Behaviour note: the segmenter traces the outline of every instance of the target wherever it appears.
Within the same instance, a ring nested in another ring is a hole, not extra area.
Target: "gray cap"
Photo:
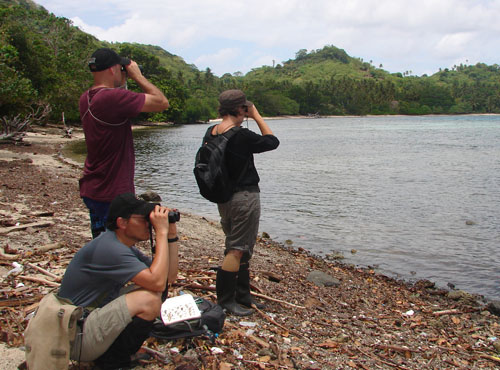
[[[233,89],[235,90],[227,90],[223,92],[219,96],[219,103],[222,108],[230,109],[234,109],[243,106],[250,107],[254,104],[252,102],[247,100],[245,94],[240,90]]]

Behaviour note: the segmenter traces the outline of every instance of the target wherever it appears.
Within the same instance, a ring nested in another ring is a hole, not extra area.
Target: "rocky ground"
[[[148,369],[474,369],[500,369],[500,323],[497,305],[460,291],[446,291],[435,288],[433,283],[426,281],[409,284],[380,275],[367,268],[359,268],[317,258],[300,249],[282,246],[261,234],[251,266],[253,290],[266,305],[265,309],[246,318],[228,317],[223,331],[218,338],[199,337],[168,342],[151,339],[144,345],[159,354],[144,367]],[[80,165],[70,162],[61,155],[63,144],[76,139],[62,138],[62,131],[31,133],[22,141],[30,146],[5,144],[0,146],[0,340],[0,369],[15,369],[24,359],[22,334],[27,324],[27,318],[44,294],[57,289],[58,281],[73,255],[90,237],[89,222],[86,210],[78,195],[78,178],[81,172]],[[180,275],[170,294],[175,296],[181,290],[214,300],[215,274],[213,268],[222,263],[223,235],[217,221],[183,213],[181,208],[180,235]],[[21,271],[13,271],[15,262],[21,265]],[[141,247],[150,252],[146,242]]]

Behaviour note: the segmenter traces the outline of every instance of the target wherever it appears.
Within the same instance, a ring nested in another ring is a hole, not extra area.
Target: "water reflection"
[[[365,265],[377,265],[381,271],[410,279],[432,279],[442,286],[452,281],[459,289],[471,290],[500,300],[500,263],[497,251],[500,235],[499,211],[500,207],[500,120],[495,116],[440,117],[373,117],[270,121],[270,125],[281,141],[279,149],[255,158],[261,176],[262,206],[261,231],[266,231],[276,240],[293,240],[294,244],[324,255],[334,250],[343,252],[347,262]],[[206,130],[207,125],[194,125],[151,130],[136,136],[137,167],[136,182],[139,190],[156,190],[168,204],[218,220],[216,206],[203,199],[198,192],[192,171],[196,151]],[[255,125],[250,124],[251,129],[258,131]],[[351,255],[352,248],[359,252]]]

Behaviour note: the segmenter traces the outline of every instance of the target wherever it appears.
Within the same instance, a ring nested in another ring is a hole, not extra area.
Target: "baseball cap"
[[[115,197],[111,203],[108,214],[106,225],[106,227],[112,230],[116,228],[116,221],[118,217],[129,218],[133,214],[141,215],[147,217],[149,216],[151,212],[159,203],[152,203],[142,200],[138,199],[134,194],[130,193],[124,193]]]
[[[251,107],[253,104],[252,102],[247,100],[245,94],[240,90],[235,89],[233,90],[227,90],[223,92],[219,95],[219,103],[222,108],[231,109],[237,108],[243,106]]]
[[[131,61],[127,58],[121,57],[113,50],[108,48],[100,48],[94,52],[89,60],[88,65],[92,73],[93,72],[97,72],[105,70],[113,66],[118,64],[123,65],[129,65]]]

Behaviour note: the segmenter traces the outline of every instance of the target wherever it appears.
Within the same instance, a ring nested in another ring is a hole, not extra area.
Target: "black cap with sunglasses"
[[[116,221],[118,217],[129,218],[133,214],[140,215],[145,217],[145,219],[149,219],[150,214],[159,203],[152,203],[142,200],[138,199],[134,194],[130,193],[125,193],[117,196],[111,203],[107,219],[106,227],[111,230],[116,230]]]
[[[113,66],[118,64],[122,66],[122,70],[124,70],[124,67],[130,64],[131,60],[127,58],[119,56],[114,50],[107,48],[100,48],[93,53],[88,63],[89,68],[91,72],[99,72],[107,69]]]

